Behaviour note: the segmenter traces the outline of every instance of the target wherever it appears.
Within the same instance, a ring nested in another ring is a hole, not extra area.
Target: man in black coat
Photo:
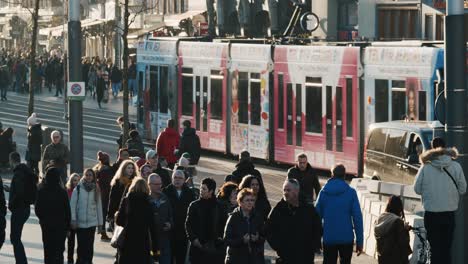
[[[225,206],[217,200],[214,194],[216,187],[216,182],[211,178],[206,178],[201,181],[200,194],[200,198],[190,204],[185,225],[187,236],[191,242],[190,251],[190,262],[193,264],[202,264],[209,260],[213,264],[224,263],[225,254],[226,250],[223,242],[224,228],[227,220],[227,216]]]
[[[316,172],[311,166],[308,162],[307,157],[305,153],[302,153],[297,156],[296,165],[288,170],[287,179],[297,179],[300,185],[300,198],[308,203],[313,203],[315,199],[318,195],[321,189],[318,177]],[[313,195],[315,191],[315,196]]]
[[[245,150],[240,153],[239,159],[240,158],[239,162],[235,165],[236,169],[231,173],[233,174],[226,177],[225,181],[231,181],[239,185],[243,178],[244,177],[248,175],[252,175],[257,176],[262,182],[262,177],[260,172],[256,169],[252,161],[251,160],[250,153]]]
[[[24,248],[21,239],[23,228],[30,215],[30,205],[35,202],[36,194],[36,189],[38,178],[26,164],[22,164],[21,161],[20,154],[16,152],[12,152],[10,155],[10,164],[13,169],[13,177],[11,183],[8,207],[11,212],[11,218],[10,225],[11,223],[10,239],[13,246],[16,263],[27,263],[27,260]]]
[[[70,227],[71,215],[71,211],[68,196],[66,191],[61,185],[61,170],[54,167],[52,167],[47,170],[44,180],[39,187],[35,207],[35,213],[39,220],[42,231],[42,236],[44,251],[44,264],[50,264],[63,263],[63,254],[65,247],[65,241],[66,235]]]
[[[163,193],[168,197],[172,207],[174,225],[171,240],[171,248],[172,260],[177,264],[184,264],[188,242],[185,232],[185,223],[188,208],[191,202],[195,200],[195,194],[185,183],[185,176],[183,171],[175,170],[172,176],[172,184],[163,189]]]
[[[282,261],[281,263],[294,264],[305,264],[314,263],[314,253],[320,248],[321,242],[322,227],[320,218],[312,204],[308,204],[299,199],[300,186],[298,181],[294,179],[287,179],[283,185],[283,198],[271,211],[267,221],[267,239],[271,247],[275,250]]]
[[[167,169],[162,167],[158,160],[159,158],[156,152],[157,151],[150,149],[152,150],[147,151],[146,156],[146,164],[150,165],[151,166],[152,172],[157,174],[161,177],[162,183],[162,188],[166,188],[170,183],[171,185],[171,179],[170,174],[172,174],[172,172],[171,171]]]
[[[178,151],[179,156],[186,152],[190,154],[190,165],[194,165],[198,164],[199,158],[200,160],[201,148],[199,136],[196,134],[196,130],[193,128],[191,128],[191,123],[189,120],[185,120],[183,123],[184,130],[180,139],[180,141]]]

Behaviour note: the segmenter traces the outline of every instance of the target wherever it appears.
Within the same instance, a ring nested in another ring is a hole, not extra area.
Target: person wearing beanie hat
[[[170,175],[173,173],[171,171],[162,167],[160,161],[159,163],[159,158],[157,152],[154,150],[149,150],[146,154],[146,164],[150,165],[152,169],[152,172],[157,174],[161,177],[162,183],[162,188],[164,188],[170,184],[171,183],[171,179]]]
[[[33,171],[37,176],[40,173],[38,165],[41,158],[41,146],[43,142],[42,126],[38,121],[35,112],[27,119],[28,128],[28,132],[27,136],[28,140],[27,151],[25,157],[25,161],[26,159],[28,165]]]
[[[239,157],[239,161],[236,165],[236,169],[232,172],[232,177],[230,177],[230,181],[234,182],[239,185],[243,178],[244,177],[248,175],[252,175],[256,176],[263,182],[262,180],[261,173],[256,169],[252,161],[251,162],[250,153],[246,150],[245,150],[240,153]]]
[[[45,180],[39,185],[35,207],[35,213],[39,220],[42,232],[42,237],[44,252],[44,263],[63,263],[63,253],[65,249],[65,240],[67,232],[70,226],[71,218],[71,212],[69,200],[67,192],[61,185],[61,179],[62,170],[58,168],[52,167],[47,170],[45,176]]]
[[[189,153],[191,158],[189,158],[190,164],[193,165],[197,165],[200,158],[201,152],[201,148],[199,136],[196,134],[196,130],[193,128],[191,128],[191,123],[188,119],[183,122],[184,130],[181,137],[180,142],[178,149],[179,154],[180,153]]]

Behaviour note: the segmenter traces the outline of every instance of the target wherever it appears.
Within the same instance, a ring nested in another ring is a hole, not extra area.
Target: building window
[[[419,12],[417,6],[398,7],[392,6],[380,6],[378,9],[378,39],[383,40],[415,39],[418,37],[419,21]]]
[[[356,28],[358,24],[358,5],[357,1],[350,0],[352,1],[346,1],[339,3],[338,10],[339,29],[342,30],[351,30],[356,29]]]

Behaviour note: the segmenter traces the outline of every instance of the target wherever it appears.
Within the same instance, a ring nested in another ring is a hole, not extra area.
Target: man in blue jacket
[[[341,264],[351,263],[354,240],[356,236],[356,251],[358,256],[362,253],[363,243],[363,224],[362,215],[356,191],[347,184],[344,179],[346,172],[345,168],[341,163],[332,169],[332,177],[322,189],[319,194],[316,204],[316,209],[323,222],[323,246],[324,264],[336,264],[338,255],[340,256]]]

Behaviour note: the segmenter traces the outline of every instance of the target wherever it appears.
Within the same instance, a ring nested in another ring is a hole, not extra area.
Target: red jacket
[[[172,128],[165,128],[165,130],[159,134],[156,144],[156,148],[158,156],[163,157],[165,157],[168,163],[172,163],[173,164],[177,162],[177,158],[174,153],[174,151],[178,148],[180,139],[180,136],[176,130]]]

